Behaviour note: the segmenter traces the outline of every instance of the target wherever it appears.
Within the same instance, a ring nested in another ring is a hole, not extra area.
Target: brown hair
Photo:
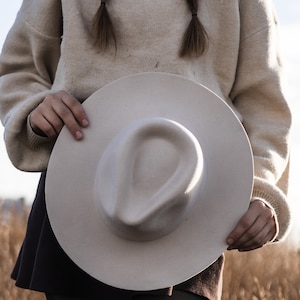
[[[185,32],[183,37],[182,44],[179,51],[179,56],[182,57],[192,58],[201,56],[206,50],[208,46],[208,36],[206,31],[199,19],[197,14],[198,10],[198,0],[186,0],[192,16],[191,20]],[[117,48],[117,42],[113,24],[109,15],[106,5],[106,1],[101,1],[101,3],[93,21],[93,27],[96,34],[96,42],[99,47],[104,51],[111,42],[113,42],[116,50]]]
[[[94,30],[96,33],[96,42],[97,44],[100,48],[105,50],[109,44],[112,39],[116,48],[117,43],[116,42],[116,38],[113,25],[110,17],[107,10],[106,5],[106,1],[101,1],[100,7],[99,8],[94,18],[93,22],[93,26]]]

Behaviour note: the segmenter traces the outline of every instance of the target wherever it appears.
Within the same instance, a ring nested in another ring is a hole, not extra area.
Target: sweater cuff
[[[276,212],[272,206],[266,201],[261,197],[260,197],[256,196],[258,197],[253,197],[251,200],[251,202],[258,201],[260,201],[264,203],[267,207],[273,211],[274,220],[275,226],[275,233],[271,240],[270,239],[269,243],[276,242],[278,241],[277,236],[278,238],[279,230],[279,225],[278,218],[276,214]]]
[[[32,129],[29,123],[28,116],[23,125],[24,129],[16,134],[10,132],[7,136],[6,143],[8,151],[7,151],[11,161],[16,168],[22,171],[35,172],[40,172],[46,170],[52,149],[54,145],[55,141],[48,138],[37,135]]]
[[[263,202],[275,212],[275,216],[276,230],[276,236],[272,239],[278,241],[286,237],[290,229],[291,225],[291,214],[289,206],[287,202],[286,196],[277,186],[270,183],[260,178],[255,177],[254,182],[254,187],[252,195],[252,201],[259,200]]]
[[[28,138],[28,144],[29,148],[33,149],[37,148],[36,145],[43,144],[49,142],[49,138],[48,137],[44,137],[35,133],[31,126],[30,121],[30,114],[27,118],[27,128],[26,135]]]

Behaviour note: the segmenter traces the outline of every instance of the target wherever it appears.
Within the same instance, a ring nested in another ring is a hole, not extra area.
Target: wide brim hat
[[[252,190],[253,174],[253,164],[250,144],[242,124],[230,107],[219,97],[207,88],[185,77],[164,73],[139,73],[119,79],[103,87],[90,96],[83,104],[91,125],[84,130],[84,139],[76,142],[66,128],[61,131],[50,157],[46,180],[46,206],[52,228],[61,247],[76,265],[96,279],[114,287],[130,290],[152,290],[164,288],[181,283],[201,272],[216,260],[227,249],[226,238],[248,208]]]

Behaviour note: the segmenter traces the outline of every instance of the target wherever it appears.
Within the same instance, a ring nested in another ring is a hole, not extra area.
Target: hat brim
[[[51,225],[58,242],[70,258],[82,269],[96,279],[109,285],[128,290],[152,290],[168,287],[181,283],[202,271],[216,260],[226,249],[226,238],[248,208],[252,190],[253,174],[252,154],[248,138],[241,123],[226,103],[207,88],[193,81],[177,75],[162,73],[139,73],[117,80],[100,89],[88,98],[83,105],[89,118],[90,126],[84,130],[84,140],[76,142],[65,128],[61,131],[50,157],[46,181],[46,205]],[[160,117],[174,120],[189,129],[198,140],[202,149],[205,166],[205,181],[202,187],[200,199],[194,205],[193,210],[187,219],[168,235],[152,241],[142,242],[127,240],[116,235],[112,232],[94,206],[94,182],[98,162],[106,147],[117,133],[137,119]]]

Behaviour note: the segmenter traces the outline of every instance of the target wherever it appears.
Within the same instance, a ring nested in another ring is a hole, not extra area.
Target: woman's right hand
[[[64,125],[65,125],[76,140],[81,140],[83,137],[82,129],[88,126],[89,122],[81,103],[75,98],[64,91],[60,91],[47,95],[43,101],[32,111],[29,118],[29,122],[34,132],[39,135],[48,137],[52,139],[56,139]]]

